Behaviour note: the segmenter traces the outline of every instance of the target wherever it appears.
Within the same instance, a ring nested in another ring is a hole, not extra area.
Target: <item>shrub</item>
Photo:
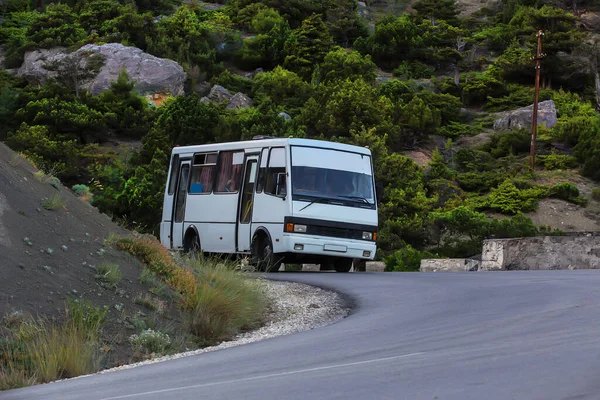
[[[151,329],[148,329],[138,334],[134,334],[129,337],[129,341],[135,351],[144,354],[149,354],[162,355],[170,348],[172,341],[168,335],[159,331],[155,331]]]
[[[119,264],[103,263],[97,267],[96,272],[97,270],[96,278],[110,288],[114,288],[120,282],[121,278],[121,273],[119,269]]]
[[[499,172],[491,171],[485,171],[481,172],[469,172],[458,174],[457,179],[459,186],[466,191],[486,192],[497,186],[506,179],[506,175]]]
[[[431,258],[436,258],[436,255],[433,254],[426,251],[420,251],[407,244],[403,249],[398,250],[389,256],[385,258],[386,270],[389,271],[406,271],[404,272],[418,271],[420,267],[420,263],[422,259]]]
[[[586,199],[580,196],[579,189],[574,185],[568,182],[564,182],[552,186],[549,190],[549,196],[552,197],[561,199],[570,202],[581,205],[585,205],[587,203]]]
[[[190,265],[198,277],[199,286],[190,318],[191,332],[206,344],[229,338],[240,331],[255,328],[261,324],[266,306],[265,295],[259,283],[248,280],[242,273],[235,271],[236,265],[224,263],[217,260],[189,260]]]
[[[592,198],[597,201],[600,201],[600,188],[596,188],[592,189]]]
[[[92,195],[90,189],[87,185],[81,184],[77,184],[72,187],[72,189],[76,196],[80,198],[84,201],[90,201],[92,197]]]
[[[163,314],[165,307],[165,303],[159,299],[153,297],[147,294],[135,299],[135,303],[143,306],[153,311],[155,311],[159,314]]]
[[[568,155],[551,154],[547,155],[541,155],[537,157],[546,170],[556,170],[560,169],[562,170],[577,167],[577,161],[575,157]]]
[[[507,180],[491,192],[487,200],[487,208],[507,214],[516,214],[520,212],[527,212],[534,211],[537,207],[537,200],[546,196],[542,189],[538,188],[521,190],[516,187],[512,181]]]
[[[95,338],[99,337],[101,327],[108,321],[108,305],[101,308],[95,306],[88,301],[84,301],[68,299],[68,306],[67,315],[77,329],[86,333],[88,337]]]
[[[517,131],[510,131],[508,132],[495,134],[491,136],[491,141],[485,146],[492,156],[496,158],[507,156],[511,154],[527,153],[529,151],[531,143],[531,134],[525,130],[521,130]]]
[[[55,210],[64,206],[63,201],[63,200],[60,194],[56,193],[51,197],[42,199],[42,207],[47,210]]]

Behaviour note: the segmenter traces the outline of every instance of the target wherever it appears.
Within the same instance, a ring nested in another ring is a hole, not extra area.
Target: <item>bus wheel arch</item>
[[[184,238],[184,253],[191,253],[198,252],[201,250],[199,234],[197,228],[192,224],[186,231]]]
[[[253,264],[255,264],[258,271],[271,272],[277,272],[283,261],[283,259],[273,253],[273,243],[270,235],[267,229],[263,227],[258,227],[253,236],[251,248]]]

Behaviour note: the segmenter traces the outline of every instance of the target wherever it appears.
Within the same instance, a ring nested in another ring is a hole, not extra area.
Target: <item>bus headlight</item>
[[[285,230],[286,232],[305,233],[307,232],[307,227],[306,225],[302,225],[290,223],[287,223],[285,227]]]
[[[305,225],[301,225],[295,224],[294,227],[294,232],[299,233],[306,233],[307,231],[307,226]]]
[[[373,240],[373,233],[371,232],[363,232],[362,235],[362,239],[365,240]]]

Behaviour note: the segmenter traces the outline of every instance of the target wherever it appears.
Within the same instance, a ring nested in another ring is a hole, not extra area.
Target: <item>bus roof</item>
[[[268,139],[260,139],[244,141],[219,143],[199,145],[179,146],[173,148],[172,154],[193,153],[200,152],[258,148],[278,146],[304,146],[338,150],[347,151],[363,154],[371,155],[371,151],[367,148],[358,146],[340,143],[320,140],[297,138],[270,138]]]

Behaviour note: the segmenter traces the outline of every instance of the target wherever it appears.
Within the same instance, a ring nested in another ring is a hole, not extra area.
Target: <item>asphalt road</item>
[[[0,399],[296,399],[428,399],[502,399],[600,399],[600,271],[523,272],[338,274],[334,273],[274,273],[273,278],[319,285],[340,291],[354,299],[357,309],[353,314],[338,323],[314,330],[180,359],[99,375],[0,393]]]

